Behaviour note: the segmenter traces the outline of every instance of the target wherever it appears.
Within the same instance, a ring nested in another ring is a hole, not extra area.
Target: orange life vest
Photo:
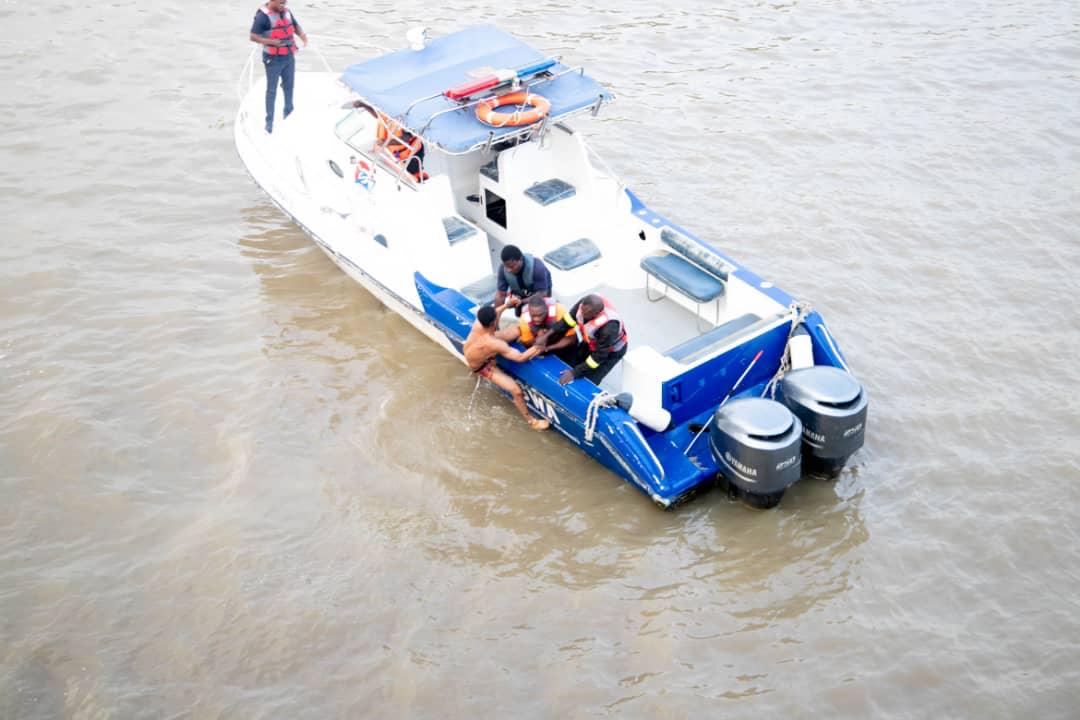
[[[551,298],[543,298],[547,307],[547,311],[542,322],[537,324],[532,321],[532,317],[527,307],[519,319],[520,340],[524,343],[531,343],[541,330],[552,327],[560,319],[566,319],[571,326],[564,336],[570,336],[575,334],[574,322],[563,305]]]
[[[378,113],[377,134],[376,132],[377,145],[381,145],[395,162],[401,165],[406,165],[413,156],[420,152],[423,146],[421,138],[410,133],[399,124],[382,113]],[[417,172],[411,173],[417,181],[425,179],[426,173],[423,173],[422,168],[418,168]]]

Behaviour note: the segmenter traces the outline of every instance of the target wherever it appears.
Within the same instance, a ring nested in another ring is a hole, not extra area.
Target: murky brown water
[[[799,483],[775,512],[751,512],[715,493],[667,514],[553,434],[533,435],[489,388],[478,393],[458,363],[345,278],[248,180],[231,145],[235,90],[254,4],[45,3],[0,6],[8,31],[0,121],[0,205],[6,220],[0,272],[0,718],[663,717],[1075,717],[1080,696],[1080,362],[1077,268],[1080,264],[1080,15],[1074,2],[866,3],[601,5],[424,3],[292,2],[309,32],[397,43],[409,23],[422,21],[438,33],[489,20],[588,68],[621,96],[587,131],[599,151],[644,199],[822,310],[873,399],[867,445],[837,483]]]

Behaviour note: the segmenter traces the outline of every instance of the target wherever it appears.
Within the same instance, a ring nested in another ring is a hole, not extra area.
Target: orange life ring
[[[550,101],[539,95],[521,91],[496,97],[488,98],[479,102],[476,108],[476,115],[478,119],[486,124],[497,127],[526,125],[539,121],[549,113],[551,106]],[[497,112],[496,108],[511,105],[520,106],[529,105],[533,109],[526,111],[518,110],[512,113]]]

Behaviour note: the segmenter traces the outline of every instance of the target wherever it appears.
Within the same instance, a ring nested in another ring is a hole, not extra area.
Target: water
[[[0,717],[912,717],[1074,717],[1080,696],[1080,489],[1077,267],[1080,262],[1080,21],[1075,3],[744,3],[502,4],[292,2],[308,32],[398,44],[407,26],[422,21],[436,34],[491,20],[544,49],[584,65],[620,97],[583,130],[639,196],[823,312],[872,399],[867,444],[836,483],[799,483],[774,512],[752,512],[714,492],[667,514],[551,433],[533,434],[489,387],[476,393],[465,369],[345,277],[248,180],[232,148],[231,124],[253,6],[45,3],[0,6],[9,28],[0,119],[0,201],[7,223],[0,270]]]

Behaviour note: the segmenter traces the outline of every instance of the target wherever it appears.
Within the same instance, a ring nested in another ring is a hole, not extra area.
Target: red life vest
[[[287,55],[295,52],[295,42],[294,38],[295,28],[290,10],[286,9],[280,14],[274,12],[265,4],[258,9],[270,18],[271,28],[267,37],[278,40],[284,39],[288,41],[285,46],[264,46],[264,53],[271,55]]]
[[[607,299],[603,299],[604,309],[588,322],[584,321],[582,308],[579,303],[576,315],[578,326],[584,334],[584,338],[588,344],[590,351],[597,350],[596,332],[610,321],[618,321],[620,325],[620,333],[610,350],[616,353],[626,347],[628,340],[628,336],[625,326],[617,312]]]

